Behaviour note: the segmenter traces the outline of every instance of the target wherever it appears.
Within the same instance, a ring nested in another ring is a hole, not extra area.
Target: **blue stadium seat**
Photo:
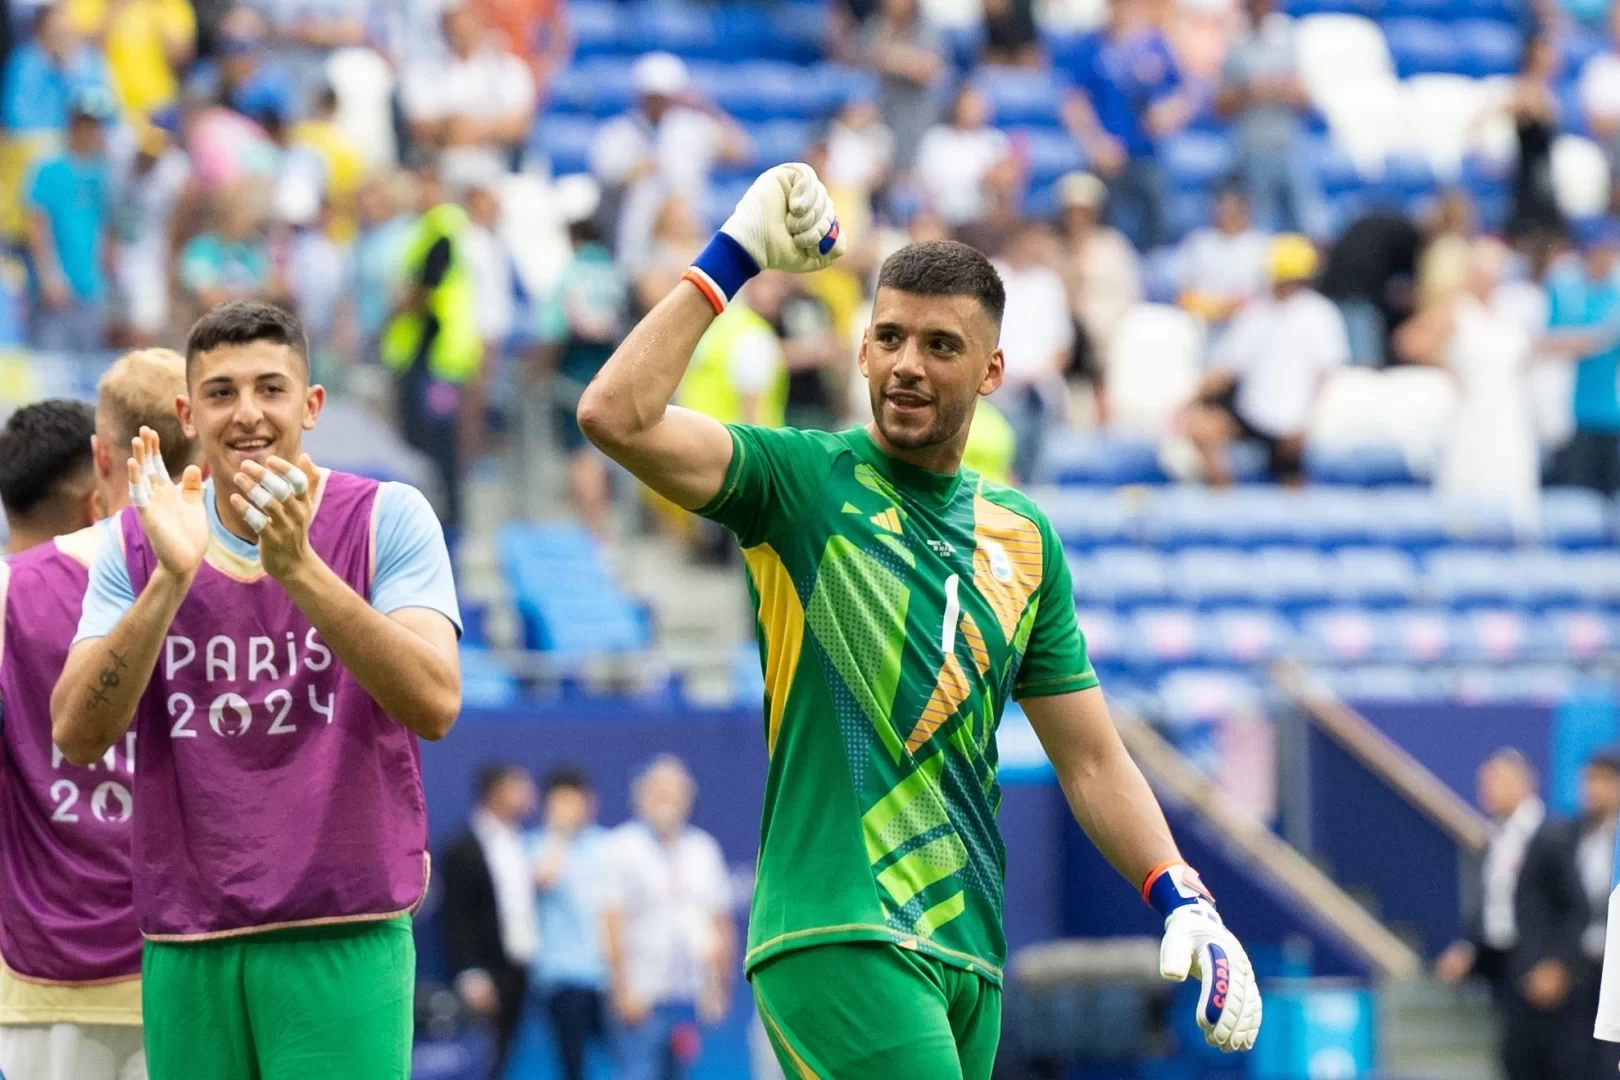
[[[1040,181],[1033,181],[1026,187],[1020,202],[1020,209],[1026,220],[1047,220],[1056,217],[1059,212],[1056,178]]]
[[[1577,675],[1570,667],[1559,665],[1521,665],[1512,668],[1486,667],[1470,667],[1457,670],[1451,681],[1451,698],[1464,704],[1495,704],[1518,703],[1553,704],[1566,698]]]
[[[1222,135],[1188,131],[1166,139],[1160,147],[1159,158],[1167,183],[1171,190],[1180,192],[1193,191],[1207,192],[1214,188],[1230,174],[1235,162],[1235,150],[1230,138]]]
[[[822,78],[808,69],[780,61],[761,60],[737,64],[706,64],[694,66],[694,78],[704,93],[735,118],[747,122],[769,123],[777,120],[815,118],[824,112],[827,101],[827,92]]]
[[[1345,547],[1334,555],[1330,573],[1336,597],[1344,602],[1378,608],[1391,608],[1410,604],[1417,594],[1419,583],[1415,562],[1409,554],[1396,549],[1372,547]]]
[[[1177,485],[1155,490],[1145,506],[1142,523],[1145,538],[1161,548],[1171,550],[1223,543],[1228,536],[1226,521],[1230,514],[1230,495],[1199,486],[1185,486]]]
[[[1166,479],[1158,460],[1158,445],[1152,441],[1116,439],[1105,436],[1076,433],[1064,433],[1050,439],[1046,451],[1046,467],[1052,481],[1062,485],[1116,485],[1145,483],[1154,484],[1163,483]]]
[[[1176,556],[1171,579],[1172,594],[1182,601],[1206,609],[1251,604],[1256,594],[1257,571],[1252,556],[1226,548],[1202,547],[1187,549]]]
[[[1130,648],[1127,663],[1140,672],[1175,668],[1200,661],[1202,642],[1199,632],[1198,615],[1189,607],[1145,607],[1136,611],[1132,617],[1129,631]]]
[[[1383,8],[1379,13],[1382,17],[1390,19],[1403,19],[1412,18],[1447,22],[1467,14],[1467,0],[1385,0]]]
[[[1442,681],[1435,673],[1401,664],[1372,664],[1337,670],[1313,671],[1333,692],[1353,705],[1359,703],[1401,703],[1436,700],[1442,696]]]
[[[1088,59],[1096,41],[1096,35],[1088,32],[1062,31],[1045,31],[1041,36],[1053,69],[1061,78],[1074,71]]]
[[[1578,72],[1587,61],[1607,48],[1607,41],[1604,35],[1596,31],[1577,25],[1570,25],[1562,29],[1555,39],[1561,47],[1564,68],[1564,72]]]
[[[1135,540],[1139,532],[1140,514],[1135,500],[1130,499],[1123,493],[1103,490],[1067,489],[1053,487],[1031,492],[1051,523],[1055,532],[1065,546],[1078,551],[1089,551],[1097,547],[1128,544]]]
[[[1443,506],[1425,489],[1408,487],[1386,489],[1369,495],[1366,511],[1373,516],[1371,531],[1377,542],[1385,545],[1402,547],[1414,553],[1450,545],[1451,537]]]
[[[1152,303],[1174,303],[1180,291],[1180,277],[1178,249],[1173,246],[1165,245],[1146,252],[1141,261],[1144,290],[1147,300]]]
[[[1216,663],[1245,666],[1269,662],[1278,658],[1292,642],[1293,627],[1274,611],[1264,608],[1251,607],[1229,609],[1205,616],[1200,621],[1201,653]]]
[[[1301,620],[1301,643],[1308,658],[1315,663],[1332,665],[1357,664],[1392,658],[1398,654],[1392,623],[1388,616],[1364,608],[1334,607],[1306,613]]]
[[[1452,621],[1451,633],[1456,658],[1463,663],[1505,664],[1531,659],[1535,651],[1532,640],[1532,624],[1521,611],[1505,608],[1490,608],[1477,610],[1455,616]]]
[[[1611,532],[1611,505],[1597,493],[1579,488],[1554,488],[1543,491],[1541,502],[1542,531],[1545,542],[1564,548],[1575,549],[1604,547],[1609,543]]]
[[[553,79],[549,113],[560,111],[584,113],[601,118],[621,113],[629,107],[632,97],[629,60],[617,57],[598,56],[571,66]]]
[[[1620,554],[1605,551],[1572,554],[1570,558],[1579,564],[1578,582],[1583,600],[1602,605],[1611,611],[1620,612]]]
[[[589,171],[589,153],[596,129],[597,121],[589,117],[565,114],[547,114],[540,119],[536,129],[533,145],[546,155],[550,162],[553,175],[562,175]]]
[[[1170,242],[1177,243],[1196,230],[1207,225],[1213,218],[1213,194],[1208,189],[1173,192],[1166,201],[1165,222]]]
[[[630,26],[627,7],[619,3],[587,0],[569,5],[568,14],[569,29],[573,36],[575,61],[600,55],[620,55],[625,52]]]
[[[1446,612],[1432,609],[1409,609],[1394,613],[1391,617],[1396,649],[1401,659],[1408,663],[1431,664],[1450,659],[1454,653],[1453,626]]]
[[[1620,623],[1611,615],[1591,606],[1552,612],[1545,617],[1545,623],[1557,642],[1562,656],[1567,660],[1579,663],[1588,663],[1610,654],[1620,645]]]
[[[1515,553],[1513,569],[1524,590],[1524,602],[1528,607],[1538,610],[1575,607],[1591,595],[1583,580],[1584,560],[1572,553],[1557,549],[1532,549]]]
[[[1014,145],[1025,158],[1031,183],[1037,185],[1046,185],[1056,180],[1066,173],[1084,168],[1087,162],[1083,151],[1073,138],[1064,131],[1035,127],[1010,132]]]
[[[770,15],[768,55],[803,64],[811,63],[821,58],[825,52],[828,21],[827,12],[822,6],[806,4],[774,4],[769,7]]]
[[[1314,483],[1365,486],[1403,485],[1412,483],[1413,477],[1404,453],[1396,446],[1362,446],[1352,447],[1308,445],[1305,454],[1305,466],[1308,478]]]
[[[1080,566],[1086,576],[1083,582],[1074,570],[1075,560],[1070,560],[1076,596],[1118,608],[1132,608],[1146,604],[1163,602],[1169,595],[1169,572],[1164,562],[1157,553],[1136,548],[1101,548]]]
[[[1399,199],[1406,200],[1432,195],[1438,186],[1434,171],[1427,158],[1415,153],[1396,153],[1386,157],[1384,174],[1379,184],[1384,191]]]
[[[1353,14],[1371,18],[1376,17],[1379,12],[1381,0],[1287,0],[1283,7],[1288,14],[1296,18],[1317,14]]]
[[[701,211],[704,218],[712,228],[718,228],[731,213],[751,182],[751,176],[727,180],[717,180],[711,183],[705,195]]]
[[[521,696],[521,690],[513,676],[482,648],[462,644],[460,651],[462,699],[464,707],[487,708],[506,708],[516,704]]]
[[[717,7],[715,28],[716,38],[715,54],[719,58],[740,58],[761,59],[772,58],[793,59],[792,50],[785,47],[781,37],[774,32],[772,9],[758,4],[733,2]]]
[[[712,9],[678,0],[662,0],[656,3],[637,4],[632,10],[629,38],[634,52],[666,51],[692,59],[718,58],[716,19]]]
[[[1518,28],[1495,20],[1470,19],[1452,24],[1452,29],[1465,56],[1466,74],[1481,78],[1513,74],[1518,70],[1523,50],[1523,38]]]
[[[971,81],[986,97],[991,107],[995,122],[1000,126],[1038,126],[1061,128],[1062,122],[1060,111],[1063,89],[1055,77],[1047,70],[990,66],[980,67]]]
[[[1310,156],[1319,182],[1325,194],[1330,196],[1359,191],[1365,182],[1351,157],[1338,142],[1330,137],[1319,137],[1310,140],[1304,152]]]
[[[947,54],[956,69],[964,73],[973,70],[983,47],[983,33],[980,27],[956,27],[945,30],[943,34],[947,48]]]
[[[810,122],[790,120],[777,120],[750,128],[749,132],[753,146],[754,158],[751,168],[755,174],[769,167],[787,162],[802,161],[814,137],[814,128]]]
[[[1224,720],[1237,712],[1259,708],[1262,691],[1252,678],[1228,671],[1189,669],[1170,673],[1160,680],[1158,690],[1166,718],[1172,729],[1193,720]]]
[[[1261,549],[1254,555],[1253,576],[1250,581],[1251,595],[1256,593],[1284,612],[1293,613],[1329,605],[1332,600],[1330,581],[1331,566],[1318,551],[1310,548],[1290,547],[1270,547]]]
[[[1387,43],[1399,77],[1406,78],[1416,74],[1437,73],[1468,73],[1467,57],[1447,26],[1430,19],[1400,18],[1382,22]]]
[[[806,74],[811,77],[817,86],[822,111],[828,113],[835,112],[848,102],[855,99],[874,100],[879,92],[879,81],[875,73],[867,70],[833,63],[824,63],[807,70]]]
[[[1435,602],[1457,609],[1520,604],[1528,597],[1528,586],[1516,572],[1513,556],[1484,551],[1457,549],[1443,549],[1430,553],[1425,562],[1424,591]]]
[[[1364,490],[1351,488],[1311,487],[1296,496],[1299,502],[1294,524],[1297,542],[1312,543],[1325,549],[1368,544],[1374,541],[1374,523],[1381,514],[1371,504],[1373,496]]]
[[[497,554],[523,624],[525,647],[550,652],[562,659],[578,660],[605,653],[632,651],[647,647],[648,629],[642,612],[609,574],[594,538],[578,525],[540,525],[513,522],[502,526],[496,538]]]

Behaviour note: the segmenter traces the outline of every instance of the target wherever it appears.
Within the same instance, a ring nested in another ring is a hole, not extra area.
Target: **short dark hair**
[[[185,354],[188,384],[198,356],[226,346],[241,346],[262,342],[285,345],[293,350],[303,363],[306,376],[309,372],[307,335],[301,323],[295,315],[270,303],[253,300],[242,300],[223,303],[213,308],[196,321],[188,333]]]
[[[485,803],[499,786],[508,779],[522,774],[524,770],[521,765],[510,761],[499,761],[483,764],[477,771],[475,779],[475,794],[480,804]]]
[[[1599,769],[1620,776],[1620,747],[1611,746],[1601,749],[1588,758],[1585,764],[1587,768]]]
[[[574,765],[564,765],[552,769],[545,777],[542,787],[543,794],[548,795],[558,789],[571,789],[588,795],[594,790],[588,774],[582,767]]]
[[[889,288],[922,296],[974,296],[999,328],[1004,313],[1006,298],[1004,285],[993,265],[983,253],[968,245],[957,241],[928,241],[905,246],[885,260],[880,270],[877,285],[878,289]]]
[[[95,432],[95,411],[89,404],[73,400],[51,399],[28,405],[13,412],[0,432],[0,503],[8,514],[27,516],[57,494],[62,483],[80,473],[93,470],[94,463],[91,439]]]

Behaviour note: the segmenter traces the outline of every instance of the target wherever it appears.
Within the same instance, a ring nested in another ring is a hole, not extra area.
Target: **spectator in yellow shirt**
[[[365,162],[350,137],[337,123],[338,98],[329,86],[319,94],[312,117],[295,125],[291,133],[291,143],[308,147],[319,155],[325,167],[325,194],[333,213],[329,233],[334,242],[345,245],[356,236],[355,201],[365,175]]]
[[[177,73],[188,65],[195,54],[196,22],[194,11],[188,0],[67,0],[66,10],[70,23],[81,33],[100,42],[106,55],[111,81],[127,118],[137,118],[176,102],[179,88]]]

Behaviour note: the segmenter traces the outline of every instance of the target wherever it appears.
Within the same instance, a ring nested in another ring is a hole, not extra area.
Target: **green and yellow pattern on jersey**
[[[1046,518],[1025,495],[964,470],[947,477],[889,458],[863,429],[828,433],[732,425],[734,454],[722,491],[700,513],[735,531],[743,547],[756,612],[766,689],[765,722],[770,759],[746,965],[749,969],[784,950],[842,941],[884,941],[919,950],[999,983],[1005,954],[1002,914],[1005,851],[995,820],[1000,801],[995,731],[1007,698],[1068,693],[1098,684],[1076,624],[1067,562]]]

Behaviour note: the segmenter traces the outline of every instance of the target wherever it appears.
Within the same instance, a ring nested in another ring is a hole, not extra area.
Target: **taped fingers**
[[[307,493],[309,489],[308,479],[302,469],[295,465],[289,465],[283,473],[284,478],[294,494],[303,495]]]
[[[267,515],[260,510],[253,507],[248,507],[243,512],[244,522],[256,533],[262,533],[269,523]]]
[[[288,479],[267,470],[258,482],[257,486],[265,489],[272,498],[281,501],[286,501],[293,496],[295,489]],[[262,508],[264,504],[257,504]]]

